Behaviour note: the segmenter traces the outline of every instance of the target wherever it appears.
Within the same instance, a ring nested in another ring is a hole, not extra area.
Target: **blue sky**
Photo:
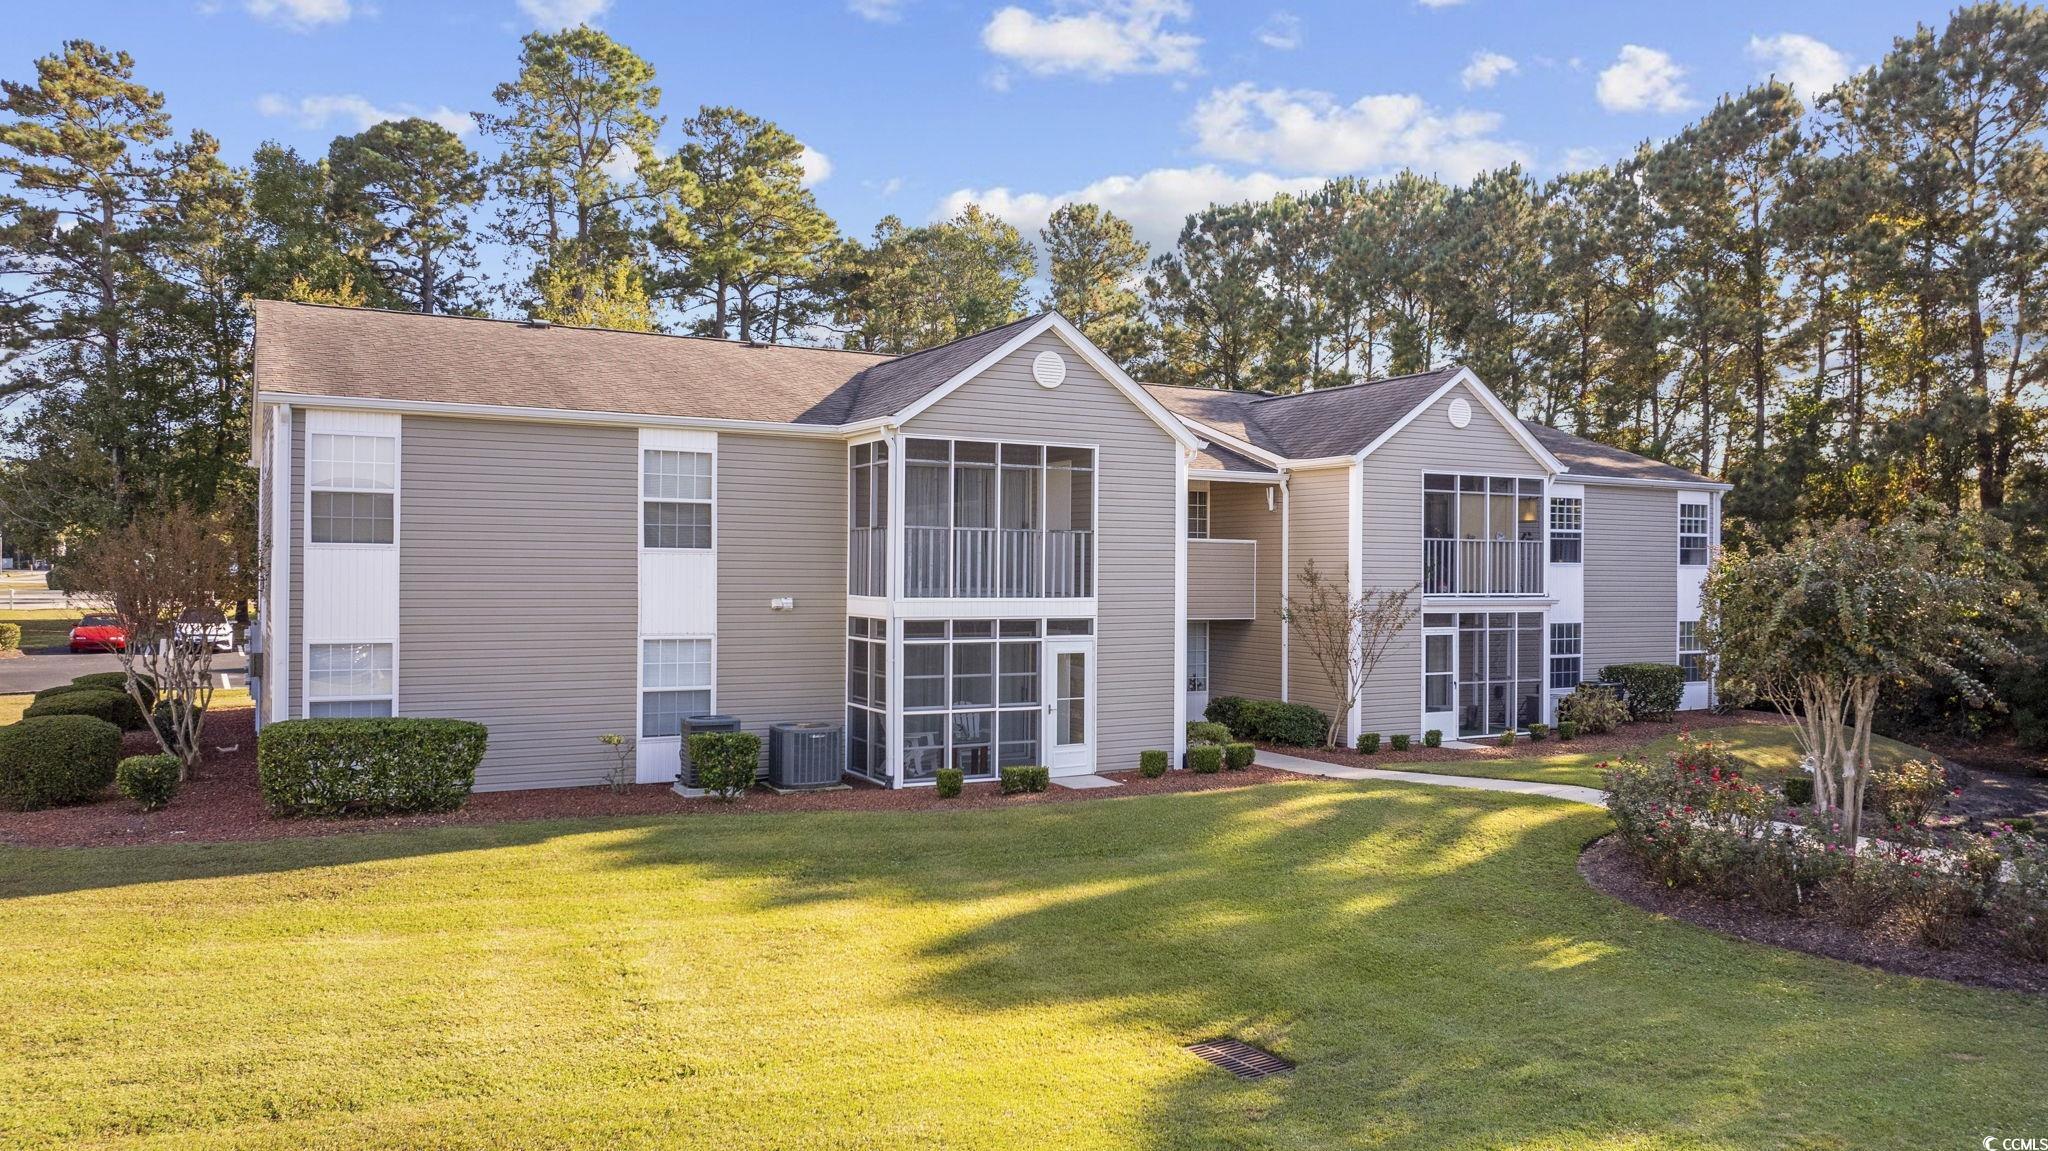
[[[672,125],[705,103],[733,104],[780,122],[816,152],[815,193],[848,233],[864,235],[887,212],[919,223],[970,197],[1029,229],[1063,198],[1094,199],[1133,219],[1149,241],[1169,241],[1183,213],[1211,200],[1262,196],[1341,173],[1379,175],[1408,165],[1456,180],[1513,158],[1542,175],[1604,161],[1683,126],[1719,95],[1775,72],[1810,87],[1872,62],[1919,21],[1938,24],[1949,5],[1885,0],[1755,3],[1536,3],[1529,0],[1396,0],[1227,4],[1206,0],[819,0],[811,4],[656,3],[645,0],[191,0],[121,3],[10,4],[2,64],[7,78],[27,78],[33,59],[81,36],[131,51],[141,80],[166,92],[176,126],[214,131],[235,163],[268,138],[312,152],[380,117],[425,113],[466,129],[468,112],[489,108],[492,85],[513,75],[519,34],[584,18],[606,29],[656,65]]]

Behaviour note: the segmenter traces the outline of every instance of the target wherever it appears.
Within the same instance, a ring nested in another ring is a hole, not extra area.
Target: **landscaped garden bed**
[[[1119,788],[1080,790],[1052,787],[1042,792],[1005,795],[997,782],[965,784],[958,798],[942,798],[934,788],[889,789],[858,783],[847,789],[785,794],[753,789],[732,802],[679,797],[667,784],[636,785],[615,792],[593,776],[593,787],[474,793],[456,810],[408,814],[294,818],[275,815],[265,805],[257,773],[253,710],[243,708],[217,709],[206,717],[204,761],[197,776],[184,784],[166,808],[148,813],[110,789],[94,803],[27,812],[0,811],[0,845],[78,847],[123,844],[238,841],[319,836],[380,829],[484,824],[550,818],[855,810],[913,810],[1012,807],[1148,794],[1233,788],[1285,778],[1285,774],[1256,767],[1207,775],[1178,770],[1150,779],[1133,770],[1115,775]],[[148,732],[131,732],[125,736],[124,755],[137,755],[158,750]]]

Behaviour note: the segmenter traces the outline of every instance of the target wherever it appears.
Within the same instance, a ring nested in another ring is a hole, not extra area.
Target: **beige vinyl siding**
[[[1584,665],[1587,678],[1596,677],[1606,665],[1623,662],[1676,663],[1677,579],[1677,497],[1675,491],[1589,484],[1585,487],[1583,564],[1584,570]]]
[[[1056,335],[1043,333],[907,423],[905,434],[1090,444],[1098,447],[1097,769],[1105,772],[1135,769],[1141,750],[1174,747],[1175,702],[1183,690],[1175,669],[1176,633],[1182,626],[1175,588],[1178,444]],[[1031,359],[1047,349],[1060,353],[1067,363],[1066,381],[1056,389],[1041,388],[1031,377]]]
[[[1282,513],[1277,487],[1262,484],[1216,483],[1211,486],[1211,533],[1216,537],[1257,541],[1255,613],[1249,621],[1216,621],[1210,624],[1210,694],[1275,699],[1281,695],[1282,632],[1285,626],[1279,618],[1283,583]],[[1267,493],[1274,495],[1274,509],[1266,510]]]
[[[1290,597],[1302,594],[1301,573],[1312,559],[1321,577],[1334,582],[1341,591],[1349,586],[1350,488],[1358,473],[1347,465],[1291,473],[1289,519],[1291,536],[1286,577]],[[1340,699],[1307,646],[1297,638],[1292,644],[1288,662],[1289,700],[1311,705],[1334,716],[1343,710]]]
[[[294,410],[290,436],[289,516],[290,548],[287,656],[288,696],[287,719],[304,715],[304,681],[306,657],[304,642],[304,559],[307,542],[305,484],[307,435],[305,410]],[[266,658],[274,668],[277,656],[269,654]]]
[[[403,423],[400,570],[399,712],[404,715],[463,718],[490,728],[489,749],[477,776],[478,791],[599,783],[613,758],[597,737],[636,731],[638,468],[634,429],[406,416]]]
[[[845,588],[847,447],[841,442],[726,433],[719,436],[717,459],[718,591],[717,708],[763,736],[764,757],[769,724],[788,721],[844,722],[846,598]],[[795,599],[792,611],[773,611],[769,600],[785,595]]]
[[[1248,619],[1254,614],[1256,585],[1256,546],[1239,541],[1218,539],[1188,540],[1188,596],[1187,615],[1190,620],[1219,620]]]
[[[1413,619],[1390,646],[1361,694],[1361,731],[1418,734],[1422,711],[1422,645],[1420,580],[1422,572],[1422,485],[1425,472],[1498,475],[1541,476],[1548,470],[1492,413],[1466,385],[1460,384],[1434,401],[1431,406],[1364,459],[1363,589],[1387,591],[1415,587]],[[1470,423],[1461,430],[1450,423],[1448,410],[1453,398],[1465,398],[1471,409]]]

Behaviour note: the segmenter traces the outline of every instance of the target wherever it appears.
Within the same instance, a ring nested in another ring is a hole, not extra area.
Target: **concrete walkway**
[[[1472,777],[1347,766],[1260,749],[1255,761],[1260,766],[1305,775],[1344,780],[1376,780],[1539,796],[1604,807],[1604,794],[1598,789],[1579,786],[1482,777]]]

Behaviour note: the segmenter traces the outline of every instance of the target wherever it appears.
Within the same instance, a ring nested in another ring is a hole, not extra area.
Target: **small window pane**
[[[952,704],[956,707],[988,707],[994,705],[994,671],[995,645],[990,643],[957,643],[953,649]]]
[[[309,718],[368,718],[391,717],[392,705],[390,699],[376,700],[336,701],[309,701],[307,712]]]
[[[396,442],[393,437],[357,435],[314,434],[310,436],[307,467],[310,486],[362,490],[391,491],[396,489]]]
[[[688,716],[707,714],[710,709],[710,692],[705,690],[684,691],[649,691],[643,693],[642,735],[645,739],[680,736],[682,719]]]
[[[645,547],[708,550],[712,545],[710,504],[700,503],[680,503],[648,502],[643,505],[644,543]]]
[[[393,692],[393,646],[389,644],[315,644],[310,647],[308,655],[308,700],[391,696]]]
[[[946,737],[949,718],[944,714],[906,715],[903,720],[903,779],[918,780],[931,778],[946,763]]]
[[[312,543],[389,544],[394,541],[394,495],[383,493],[315,490],[310,493],[310,538]]]
[[[942,644],[917,643],[903,645],[903,685],[904,707],[910,709],[944,708],[947,703],[947,647]]]
[[[1046,630],[1047,636],[1084,636],[1093,634],[1093,621],[1085,619],[1056,619],[1047,621]]]
[[[651,450],[643,452],[643,496],[657,499],[708,500],[712,499],[712,456],[707,453],[680,451]]]

